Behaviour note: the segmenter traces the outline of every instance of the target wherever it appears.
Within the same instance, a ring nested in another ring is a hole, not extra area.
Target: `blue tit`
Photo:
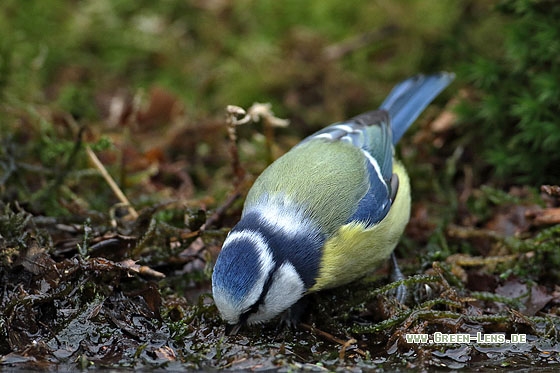
[[[409,220],[411,202],[409,181],[405,168],[394,156],[394,147],[407,129],[426,107],[455,77],[449,73],[439,73],[435,75],[419,75],[401,82],[394,88],[378,110],[365,113],[346,121],[334,124],[308,137],[269,166],[255,181],[247,196],[240,221],[228,234],[213,270],[212,283],[213,298],[222,317],[227,323],[238,326],[265,322],[284,312],[309,293],[340,286],[356,280],[382,265],[392,254]]]

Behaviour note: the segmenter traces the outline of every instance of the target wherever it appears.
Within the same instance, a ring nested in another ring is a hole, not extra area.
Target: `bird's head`
[[[212,278],[212,290],[215,303],[223,319],[230,324],[239,326],[260,323],[267,321],[282,313],[303,297],[306,290],[304,282],[291,261],[279,259],[269,245],[269,240],[258,231],[244,230],[234,230],[227,236],[215,266]]]

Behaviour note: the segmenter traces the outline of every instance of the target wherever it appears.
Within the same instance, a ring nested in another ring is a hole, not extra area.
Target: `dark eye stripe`
[[[267,294],[272,284],[272,280],[274,275],[276,271],[279,267],[277,264],[273,271],[270,271],[266,281],[265,281],[262,292],[258,299],[254,304],[250,306],[248,310],[244,312],[240,315],[240,323],[245,325],[247,321],[251,314],[258,312],[259,307],[263,304]]]

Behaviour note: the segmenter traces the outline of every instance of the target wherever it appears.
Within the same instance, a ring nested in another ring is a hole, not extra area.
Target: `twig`
[[[233,172],[235,178],[233,182],[236,189],[240,185],[245,176],[246,171],[241,165],[239,158],[239,153],[237,145],[237,141],[236,126],[249,122],[250,118],[242,108],[232,105],[228,105],[226,109],[228,131],[228,135],[230,142],[230,155]],[[243,115],[241,119],[238,118]]]
[[[339,358],[340,360],[344,360],[346,351],[350,346],[357,343],[357,340],[353,338],[352,338],[348,340],[342,345],[342,347],[339,352]]]
[[[99,171],[105,180],[109,185],[113,192],[122,203],[127,206],[131,215],[135,219],[137,219],[139,215],[114,180],[110,175],[104,166],[99,159],[92,150],[89,145],[86,145],[86,151],[90,159]]]
[[[331,342],[339,344],[342,346],[339,356],[342,360],[344,358],[346,350],[350,347],[351,344],[355,344],[357,341],[352,338],[346,341],[338,338],[329,333],[316,328],[315,327],[305,323],[298,324],[303,328]],[[367,357],[367,353],[357,347],[354,351],[363,357]]]
[[[255,103],[246,111],[240,107],[233,105],[228,105],[226,109],[226,119],[228,127],[228,134],[230,142],[230,153],[232,164],[233,172],[235,176],[234,185],[236,188],[242,184],[246,171],[241,165],[239,159],[239,154],[237,144],[237,138],[236,127],[249,122],[257,122],[261,119],[263,120],[270,162],[272,153],[271,149],[273,136],[272,127],[285,127],[289,124],[288,120],[276,117],[272,111],[270,103]]]
[[[199,228],[199,232],[201,232],[216,222],[225,212],[242,194],[237,190],[228,197],[228,198],[221,206],[217,208],[213,214],[209,217],[207,219],[203,225]]]

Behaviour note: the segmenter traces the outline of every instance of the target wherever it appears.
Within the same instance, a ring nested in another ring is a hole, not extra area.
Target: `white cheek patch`
[[[293,265],[288,262],[284,262],[274,274],[272,282],[263,303],[259,308],[258,312],[251,315],[248,319],[248,323],[259,323],[271,319],[286,310],[302,298],[305,292],[305,288],[304,284]]]

